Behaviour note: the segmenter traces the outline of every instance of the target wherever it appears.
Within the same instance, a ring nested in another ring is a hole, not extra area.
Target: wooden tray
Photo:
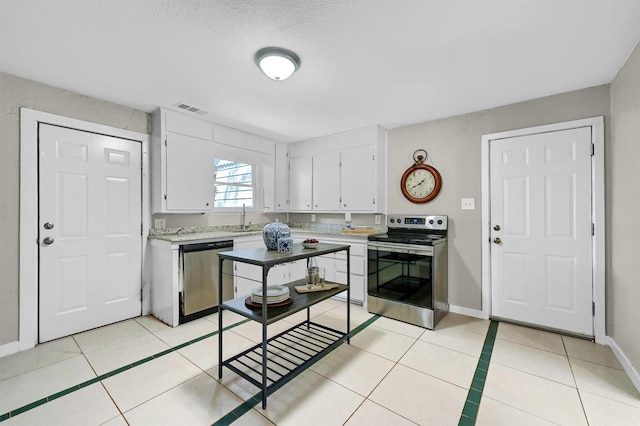
[[[299,293],[306,293],[313,292],[324,291],[336,288],[338,288],[339,284],[324,284],[320,287],[312,288],[313,289],[307,288],[307,286],[306,285],[300,286],[295,286],[296,291]]]

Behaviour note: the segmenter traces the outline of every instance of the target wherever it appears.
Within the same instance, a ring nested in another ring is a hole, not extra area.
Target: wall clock
[[[440,174],[435,168],[424,163],[428,153],[423,149],[419,149],[413,153],[414,164],[406,170],[402,176],[400,184],[403,195],[410,201],[414,203],[426,203],[434,199],[440,191],[442,184],[442,179]]]

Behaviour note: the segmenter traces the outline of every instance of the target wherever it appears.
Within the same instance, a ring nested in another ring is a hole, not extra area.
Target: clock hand
[[[412,186],[411,188],[414,188],[422,184],[425,180],[424,178],[423,180],[418,183],[417,184]]]

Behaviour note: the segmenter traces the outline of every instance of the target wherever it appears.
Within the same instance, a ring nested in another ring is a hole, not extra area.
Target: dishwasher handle
[[[209,250],[216,250],[226,248],[233,248],[233,240],[227,240],[225,241],[217,241],[205,243],[187,244],[181,246],[183,253],[202,251]]]

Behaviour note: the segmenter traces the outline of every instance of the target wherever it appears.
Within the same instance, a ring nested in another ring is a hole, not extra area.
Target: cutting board
[[[370,228],[365,228],[361,229],[342,229],[342,234],[371,234],[375,231],[374,230]]]

